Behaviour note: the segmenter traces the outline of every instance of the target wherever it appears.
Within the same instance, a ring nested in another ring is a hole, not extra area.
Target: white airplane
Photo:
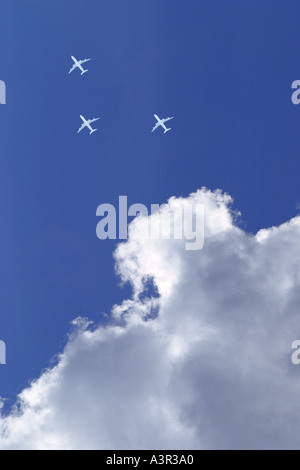
[[[101,118],[96,118],[91,120],[87,120],[81,115],[80,114],[81,120],[82,118],[83,123],[81,127],[78,131],[79,134],[86,126],[90,131],[90,135],[97,131],[97,129],[93,129],[90,124],[100,119]]]
[[[161,126],[164,130],[165,131],[164,134],[165,134],[172,129],[165,126],[165,123],[175,118],[173,117],[165,119],[160,119],[155,113],[154,116],[158,122],[157,123],[153,129],[152,132],[156,131],[155,130]]]
[[[77,68],[79,68],[81,71],[81,75],[82,75],[87,72],[88,72],[88,70],[84,70],[82,66],[82,64],[83,64],[91,60],[92,59],[86,59],[77,61],[77,59],[73,56],[71,56],[71,57],[74,62],[74,64],[72,68],[70,69],[69,74],[70,74]]]

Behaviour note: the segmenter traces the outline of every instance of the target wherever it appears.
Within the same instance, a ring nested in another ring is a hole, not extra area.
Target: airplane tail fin
[[[88,70],[84,70],[81,74],[82,75],[88,72]]]
[[[93,129],[90,133],[91,136],[94,132],[97,132],[97,129]]]
[[[166,129],[164,133],[165,134],[170,131],[171,131],[171,128],[167,129]]]

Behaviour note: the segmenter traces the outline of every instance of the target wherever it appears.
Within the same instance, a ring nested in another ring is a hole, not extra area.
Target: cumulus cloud
[[[246,233],[235,224],[236,215],[231,210],[232,199],[226,194],[203,189],[185,198],[171,198],[161,212],[151,216],[154,220],[165,216],[170,208],[176,212],[191,202],[205,204],[205,243],[202,251],[192,252],[185,250],[185,240],[148,240],[144,237],[133,237],[118,246],[115,254],[117,274],[133,286],[133,297],[114,307],[109,325],[92,326],[87,319],[77,319],[69,341],[56,366],[46,372],[19,396],[17,405],[11,414],[0,418],[0,449],[269,449],[299,449],[300,396],[300,370],[291,363],[291,346],[293,341],[300,338],[299,310],[300,304],[300,217],[254,235]],[[137,217],[131,228],[136,233],[145,231],[145,217]]]

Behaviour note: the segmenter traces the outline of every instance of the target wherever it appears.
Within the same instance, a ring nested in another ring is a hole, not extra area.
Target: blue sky
[[[113,252],[116,243],[110,241],[101,242],[96,237],[96,207],[103,203],[117,204],[119,195],[127,195],[130,203],[163,203],[171,196],[185,196],[203,186],[228,192],[235,200],[235,208],[241,210],[243,228],[251,232],[284,222],[297,214],[296,203],[300,201],[299,175],[300,171],[300,108],[291,104],[291,83],[300,77],[299,44],[300,36],[298,24],[300,5],[296,0],[88,0],[1,0],[0,77],[7,84],[7,105],[0,108],[1,155],[0,162],[0,198],[2,225],[0,236],[1,258],[0,281],[0,338],[7,343],[9,364],[0,367],[0,395],[11,399],[44,368],[65,343],[70,321],[79,315],[103,322],[103,312],[109,313],[111,306],[128,295],[128,291],[120,288],[114,273]],[[151,133],[155,112],[162,117],[175,116],[169,134]],[[89,72],[82,77],[76,72],[69,76],[72,54],[79,58],[91,57]],[[100,116],[97,134],[76,133],[80,126],[80,113],[89,118]]]

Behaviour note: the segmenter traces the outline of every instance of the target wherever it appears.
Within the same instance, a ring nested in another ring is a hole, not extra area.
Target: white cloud
[[[206,221],[204,249],[198,252],[185,251],[185,241],[156,241],[131,239],[118,247],[116,253],[117,271],[124,281],[130,281],[134,288],[133,298],[114,308],[112,322],[106,327],[91,328],[87,321],[80,320],[57,366],[47,372],[20,395],[18,406],[14,412],[0,420],[0,449],[177,449],[300,448],[299,426],[300,420],[300,369],[291,364],[292,342],[300,337],[300,217],[281,226],[259,232],[255,237],[234,226],[234,216],[230,210],[231,199],[220,192],[213,193],[203,189],[185,199],[170,199],[172,209],[193,201],[205,204]],[[161,298],[140,296],[148,279],[149,290],[154,292],[153,277]],[[143,230],[145,220],[138,218],[135,222],[137,230]]]

